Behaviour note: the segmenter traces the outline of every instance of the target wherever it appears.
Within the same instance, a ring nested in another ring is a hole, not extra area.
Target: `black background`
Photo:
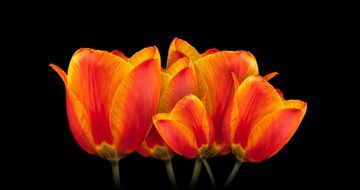
[[[201,52],[214,47],[220,50],[247,50],[254,54],[258,63],[260,74],[264,75],[273,71],[279,72],[279,76],[272,79],[271,83],[282,90],[286,99],[299,99],[308,102],[308,110],[298,130],[288,144],[275,156],[259,164],[246,163],[242,165],[236,178],[230,188],[237,189],[244,189],[261,187],[274,188],[287,188],[289,182],[301,187],[310,187],[316,184],[336,183],[331,176],[340,167],[333,163],[339,158],[339,146],[331,136],[335,132],[336,120],[328,121],[333,116],[324,113],[337,104],[327,95],[335,89],[329,83],[333,60],[330,56],[331,44],[335,43],[335,39],[330,39],[324,35],[327,29],[319,29],[315,22],[310,25],[297,22],[286,26],[270,24],[255,28],[244,26],[242,30],[234,30],[230,28],[218,27],[200,30],[187,30],[183,32],[171,31],[149,31],[145,28],[132,30],[127,27],[119,27],[113,30],[102,30],[97,28],[93,30],[89,27],[71,30],[71,27],[63,33],[49,31],[46,38],[46,60],[43,65],[46,71],[48,95],[47,110],[47,143],[53,148],[45,150],[49,154],[57,156],[52,158],[53,164],[49,169],[53,172],[48,172],[54,183],[63,188],[91,188],[112,189],[111,167],[108,161],[88,154],[79,147],[73,138],[68,126],[65,105],[65,91],[63,83],[59,77],[47,64],[54,63],[66,71],[72,55],[78,48],[87,47],[109,51],[117,49],[129,56],[145,47],[155,45],[159,48],[162,60],[162,66],[165,66],[168,48],[172,40],[176,37],[186,40]],[[164,165],[160,160],[144,158],[135,153],[120,160],[120,170],[122,189],[154,188],[163,189],[170,188]],[[230,172],[235,161],[234,157],[230,154],[225,156],[208,159],[218,185],[222,185]],[[192,172],[194,161],[175,156],[173,162],[175,173],[180,187],[184,188],[188,185]],[[199,182],[199,188],[210,189],[210,182],[204,167]]]

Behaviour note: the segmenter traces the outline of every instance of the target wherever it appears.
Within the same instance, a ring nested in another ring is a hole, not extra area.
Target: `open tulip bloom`
[[[191,188],[195,186],[203,163],[215,188],[215,180],[206,159],[215,156],[225,155],[232,152],[237,161],[224,187],[228,187],[234,178],[242,162],[260,162],[276,154],[290,139],[297,129],[306,112],[307,104],[299,100],[285,100],[281,92],[275,88],[267,81],[277,73],[271,73],[264,77],[259,76],[257,63],[254,56],[246,51],[220,51],[216,49],[210,49],[201,54],[192,46],[185,41],[175,38],[172,42],[168,52],[166,69],[161,69],[160,62],[160,55],[156,47],[145,48],[128,58],[119,51],[108,52],[90,49],[79,49],[72,57],[67,74],[55,65],[49,64],[60,76],[65,84],[67,112],[70,129],[77,143],[88,153],[102,157],[112,162],[115,186],[120,186],[118,160],[135,151],[143,156],[157,158],[165,161],[167,171],[173,188],[177,186],[171,162],[172,157],[177,154],[190,159],[196,158],[191,184]]]

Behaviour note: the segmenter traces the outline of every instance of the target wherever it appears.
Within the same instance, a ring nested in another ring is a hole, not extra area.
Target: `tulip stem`
[[[110,161],[112,166],[112,173],[113,177],[114,185],[116,189],[120,189],[120,178],[119,165],[119,161]]]
[[[212,187],[214,190],[216,187],[215,180],[213,174],[209,165],[206,159],[202,159],[202,161],[206,169],[211,181]]]
[[[168,176],[168,177],[173,189],[177,189],[177,184],[176,179],[174,173],[173,167],[172,164],[171,159],[167,160],[164,160]]]
[[[242,163],[242,161],[237,160],[237,161],[234,166],[232,171],[229,176],[224,185],[224,188],[222,189],[227,189],[230,185],[234,179]]]
[[[195,187],[197,184],[200,174],[202,163],[201,159],[199,158],[197,158],[195,163],[193,172],[190,184],[190,189],[195,189]]]

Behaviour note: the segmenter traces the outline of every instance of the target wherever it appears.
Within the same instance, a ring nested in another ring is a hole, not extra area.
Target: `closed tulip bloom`
[[[180,100],[169,113],[161,113],[154,115],[153,120],[158,132],[168,145],[177,153],[187,158],[193,158],[197,157],[206,158],[212,156],[214,153],[212,146],[214,139],[214,128],[210,117],[201,101],[194,95],[190,94]]]
[[[161,73],[160,56],[156,47],[150,47],[142,50],[130,58],[126,58],[121,52],[115,51],[111,53],[104,51],[90,49],[86,48],[77,50],[71,59],[67,74],[54,64],[49,65],[60,75],[65,85],[66,91],[66,102],[67,112],[70,128],[73,135],[78,144],[88,153],[100,156],[111,161],[117,161],[123,157],[133,152],[140,146],[150,129],[152,122],[152,116],[157,110],[160,93],[160,77]]]
[[[233,152],[237,159],[241,162],[245,161],[250,162],[260,162],[276,154],[290,139],[296,131],[306,112],[307,106],[305,102],[298,100],[284,100],[281,93],[277,90],[263,78],[259,76],[252,76],[244,80],[237,89],[233,99],[229,106],[225,117],[226,121],[223,126],[224,134],[227,138]]]

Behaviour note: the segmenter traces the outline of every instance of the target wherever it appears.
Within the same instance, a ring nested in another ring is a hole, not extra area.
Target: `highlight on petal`
[[[115,93],[115,97],[110,110],[110,126],[114,139],[114,143],[118,149],[119,152],[126,154],[136,150],[142,143],[149,131],[152,123],[152,116],[157,110],[160,93],[160,80],[161,68],[160,63],[152,59],[151,59],[139,65],[135,68],[127,75],[118,88]]]
[[[175,152],[188,158],[193,158],[199,156],[200,149],[205,146],[211,148],[212,143],[214,139],[214,128],[211,120],[209,115],[206,111],[202,103],[196,96],[191,94],[186,96],[178,102],[168,115],[163,113],[157,114],[153,117],[154,123],[159,133],[164,140]],[[201,150],[203,152],[205,150]]]
[[[156,46],[151,46],[153,47],[148,47],[143,49],[138,52],[137,52],[131,57],[127,60],[134,66],[136,66],[142,63],[151,59],[155,60],[158,64],[161,64],[161,61],[160,54]]]
[[[230,138],[232,143],[236,144],[240,143],[241,147],[246,147],[247,145],[249,135],[253,128],[256,123],[268,114],[281,109],[285,108],[284,104],[281,98],[272,86],[261,77],[257,76],[250,76],[240,85],[236,92],[232,102],[233,106],[230,106],[232,109],[230,117]]]
[[[252,162],[260,162],[267,158],[268,158],[277,153],[290,139],[293,135],[297,129],[303,117],[302,111],[299,109],[291,108],[287,108],[270,114],[257,123],[250,135],[249,138],[248,146],[245,151],[246,153],[246,159]]]
[[[88,117],[94,142],[97,146],[104,142],[112,145],[114,137],[109,126],[109,113],[112,102],[115,96],[115,92],[118,87],[125,77],[133,67],[133,66],[121,58],[109,52],[84,48],[86,49],[80,49],[74,53],[69,65],[67,81],[67,86],[77,99],[82,105]]]
[[[168,53],[167,63],[166,68],[168,68],[179,59],[183,57],[187,57],[191,59],[193,61],[197,60],[200,56],[200,55],[196,49],[187,42],[183,40],[176,38],[172,41]]]
[[[254,57],[251,53],[244,51],[223,51],[221,52],[215,53],[199,59],[194,63],[195,65],[199,88],[199,98],[203,97],[205,93],[209,94],[205,104],[209,113],[210,113],[213,120],[217,136],[216,137],[215,143],[219,145],[224,144],[224,138],[222,135],[222,124],[228,103],[232,99],[234,92],[234,81],[241,83],[246,78],[254,75],[258,75],[258,69],[256,61]],[[233,79],[237,77],[237,80]]]

